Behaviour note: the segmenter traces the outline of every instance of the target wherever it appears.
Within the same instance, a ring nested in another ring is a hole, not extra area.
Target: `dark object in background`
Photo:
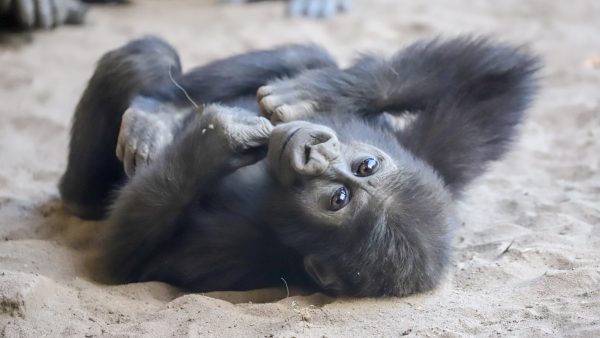
[[[322,48],[298,45],[248,53],[213,62],[182,75],[177,51],[161,39],[145,37],[103,55],[77,107],[74,119],[67,168],[59,186],[65,207],[79,216],[94,218],[108,217],[102,231],[102,267],[115,282],[160,280],[192,291],[237,290],[282,285],[281,277],[294,285],[308,285],[338,295],[369,296],[402,296],[434,288],[448,266],[455,217],[454,204],[469,183],[483,173],[488,163],[504,155],[535,91],[536,59],[518,48],[481,39],[464,38],[418,42],[387,58],[364,55],[348,68],[341,70]],[[391,116],[412,116],[412,121],[401,128],[391,122]],[[207,105],[202,114],[191,107],[190,100]],[[275,125],[259,115],[259,108]],[[162,143],[155,140],[171,135]]]
[[[0,28],[9,28],[21,30],[40,29],[49,29],[64,24],[83,24],[88,8],[85,3],[97,4],[102,3],[129,3],[129,0],[0,0]],[[352,0],[290,0],[287,9],[289,16],[302,16],[318,18],[326,18],[348,10],[351,6]],[[230,0],[229,3],[236,3],[257,2],[257,0]]]
[[[287,14],[292,17],[301,16],[316,18],[329,18],[339,13],[346,12],[352,7],[352,0],[286,0],[288,3],[287,10]],[[255,2],[268,1],[266,0],[230,0],[231,3],[240,3]]]
[[[0,0],[0,27],[26,30],[39,28],[40,29],[49,29],[64,24],[82,24],[89,7],[84,3],[127,3],[129,0]]]

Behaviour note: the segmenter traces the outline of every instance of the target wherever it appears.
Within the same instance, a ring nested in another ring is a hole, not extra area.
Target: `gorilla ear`
[[[304,267],[307,272],[311,277],[318,285],[324,289],[331,290],[337,292],[342,292],[342,284],[336,275],[332,272],[330,268],[321,263],[314,255],[309,255],[304,258]]]

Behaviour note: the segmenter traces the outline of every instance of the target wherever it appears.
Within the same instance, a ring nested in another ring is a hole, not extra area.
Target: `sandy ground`
[[[33,33],[31,44],[20,37],[0,46],[0,335],[14,336],[220,336],[315,337],[512,335],[521,336],[600,336],[600,4],[597,0],[549,1],[472,1],[358,0],[353,13],[326,22],[283,18],[283,3],[266,3],[250,6],[219,6],[203,1],[137,1],[135,6],[93,8],[84,27],[62,27],[54,31]],[[492,33],[507,41],[525,44],[545,60],[542,92],[523,129],[523,136],[507,159],[492,166],[489,173],[475,183],[460,207],[464,222],[456,235],[456,252],[448,277],[435,292],[398,299],[334,299],[319,295],[286,297],[285,288],[238,293],[184,294],[162,283],[109,286],[94,283],[81,267],[89,248],[89,240],[103,224],[81,221],[62,212],[56,186],[64,168],[71,114],[97,59],[103,52],[150,32],[165,37],[179,49],[186,68],[238,52],[290,42],[312,41],[325,44],[345,64],[359,51],[372,50],[388,53],[418,38],[467,32]]]

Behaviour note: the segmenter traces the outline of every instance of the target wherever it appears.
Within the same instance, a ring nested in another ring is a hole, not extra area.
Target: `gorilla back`
[[[537,59],[516,48],[481,38],[464,38],[418,42],[386,59],[367,55],[343,70],[320,47],[293,45],[226,58],[181,75],[179,59],[173,48],[155,37],[136,40],[103,56],[75,112],[68,166],[60,186],[66,208],[83,218],[109,217],[100,239],[102,271],[116,282],[160,280],[191,290],[240,290],[281,284],[281,278],[296,285],[341,295],[370,296],[401,296],[434,288],[444,273],[451,250],[451,234],[456,221],[453,205],[468,183],[481,174],[488,163],[503,156],[536,89]],[[190,108],[189,99],[206,105],[202,113]],[[410,115],[409,123],[400,126],[392,120]]]

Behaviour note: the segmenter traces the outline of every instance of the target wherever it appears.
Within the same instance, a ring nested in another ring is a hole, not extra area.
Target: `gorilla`
[[[75,111],[66,171],[59,186],[65,209],[85,219],[106,219],[98,240],[100,252],[96,268],[113,282],[163,281],[191,291],[240,290],[282,285],[281,279],[304,289],[349,296],[402,296],[435,288],[450,261],[452,231],[458,221],[453,207],[468,184],[505,153],[537,88],[538,59],[519,48],[485,38],[463,37],[415,42],[388,58],[365,54],[348,68],[339,68],[326,51],[316,45],[290,45],[268,50],[254,51],[220,60],[182,74],[180,59],[172,47],[157,37],[145,37],[103,55]]]

